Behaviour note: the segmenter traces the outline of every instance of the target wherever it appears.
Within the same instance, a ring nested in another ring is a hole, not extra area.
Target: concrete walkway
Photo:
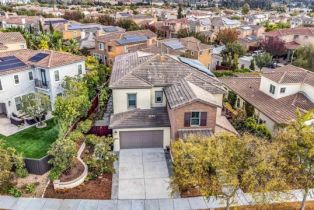
[[[60,199],[34,198],[16,198],[8,196],[0,196],[0,209],[27,210],[145,210],[181,210],[212,209],[224,207],[224,201],[215,197],[211,197],[208,199],[201,197],[170,199],[149,199],[143,200],[139,199],[129,200],[76,200],[70,199],[66,200]],[[302,191],[298,190],[295,190],[283,195],[279,198],[274,199],[269,203],[290,202],[300,202],[302,199]],[[238,192],[234,200],[234,205],[238,206],[247,205],[251,205],[255,203],[253,200],[251,195]],[[311,190],[307,200],[314,201],[314,190]]]
[[[119,162],[118,195],[118,199],[157,199],[170,198],[171,191],[169,185],[169,174],[164,151],[162,148],[151,148],[147,149],[126,149],[120,150],[119,157]]]

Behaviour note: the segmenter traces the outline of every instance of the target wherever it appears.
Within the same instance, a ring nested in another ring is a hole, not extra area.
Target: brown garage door
[[[151,130],[149,131],[125,131],[119,132],[120,134],[120,147],[121,149],[142,148],[158,148],[163,147],[163,131],[161,130]]]

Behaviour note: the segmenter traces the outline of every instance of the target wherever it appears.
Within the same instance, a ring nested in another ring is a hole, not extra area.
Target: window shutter
[[[201,112],[201,119],[200,126],[206,126],[207,124],[207,112]]]
[[[190,127],[190,124],[191,112],[185,112],[184,115],[184,127]]]

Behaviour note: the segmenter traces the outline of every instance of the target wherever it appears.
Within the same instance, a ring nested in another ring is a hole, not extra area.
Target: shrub
[[[16,171],[16,175],[19,177],[23,178],[28,176],[29,175],[28,171],[24,168],[17,168]]]
[[[77,129],[83,133],[85,134],[88,133],[91,128],[93,123],[92,120],[88,119],[86,119],[86,120],[79,123],[78,124]]]
[[[52,169],[49,174],[49,179],[53,181],[59,179],[60,176],[62,172],[61,170],[55,167],[55,168]]]
[[[15,197],[20,197],[22,194],[22,192],[18,189],[15,187],[13,187],[9,189],[9,194]]]
[[[29,183],[31,184],[27,184],[25,188],[26,192],[29,193],[34,193],[36,189],[36,187],[35,183]]]
[[[84,136],[82,132],[78,130],[76,130],[72,132],[67,136],[67,140],[68,139],[74,142],[77,142],[85,138],[84,137]]]
[[[101,143],[102,139],[102,137],[99,137],[93,134],[89,134],[91,135],[87,135],[86,138],[86,144],[89,145],[93,146],[97,144]]]

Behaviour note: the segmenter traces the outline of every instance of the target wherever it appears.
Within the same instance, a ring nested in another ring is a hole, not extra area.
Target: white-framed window
[[[78,66],[78,75],[81,75],[82,73],[82,65],[80,63]]]
[[[285,87],[284,87],[280,89],[280,93],[285,93],[286,89]]]
[[[137,107],[137,103],[136,98],[137,98],[135,93],[131,93],[127,94],[128,105],[128,109],[133,109]]]
[[[14,82],[15,84],[19,84],[20,80],[19,82],[19,76],[18,75],[14,75]]]
[[[193,112],[191,113],[190,124],[192,126],[200,126],[201,113],[199,112]]]
[[[275,93],[276,86],[275,88],[275,86],[271,84],[270,87],[269,92],[273,94]]]
[[[57,70],[55,71],[54,72],[54,78],[56,82],[60,80],[59,75],[59,71]]]
[[[0,79],[0,91],[4,90],[3,89],[2,84]]]
[[[15,100],[16,110],[19,111],[23,108],[22,107],[21,97],[16,97]]]
[[[29,79],[31,82],[34,78],[33,77],[33,72],[31,70],[30,72],[28,72]]]
[[[105,47],[104,43],[99,43],[99,50],[104,50],[105,48]]]
[[[23,45],[20,45],[20,49],[25,49],[25,45],[21,44]]]
[[[163,91],[155,91],[155,103],[163,103]]]

